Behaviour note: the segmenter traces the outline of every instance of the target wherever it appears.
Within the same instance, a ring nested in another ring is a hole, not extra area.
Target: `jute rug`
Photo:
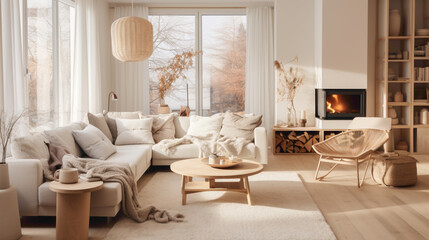
[[[181,206],[181,176],[170,172],[157,172],[142,189],[139,194],[139,200],[143,206],[154,205],[162,209],[172,210],[183,213],[187,219],[182,223],[171,222],[166,224],[161,224],[149,221],[140,224],[124,217],[120,218],[107,235],[107,239],[166,239],[170,240],[185,239],[247,239],[336,239],[329,226],[306,190],[297,173],[281,172],[263,172],[249,178],[252,195],[253,206],[247,205],[246,195],[238,193],[212,192],[195,193],[188,195],[187,205]]]

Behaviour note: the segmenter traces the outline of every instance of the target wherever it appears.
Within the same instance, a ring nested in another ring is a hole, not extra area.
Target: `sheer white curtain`
[[[245,109],[246,113],[263,114],[263,125],[267,130],[270,139],[272,125],[274,124],[275,86],[273,62],[274,62],[274,52],[273,48],[274,44],[273,21],[273,11],[271,7],[249,7],[247,10],[247,48],[246,53],[247,57],[246,80]]]
[[[0,5],[1,11],[0,57],[1,55],[0,64],[0,111],[4,110],[4,111],[12,113],[18,113],[25,109],[25,97],[26,93],[25,78],[25,66],[23,56],[22,34],[21,15],[20,7],[21,7],[22,1],[14,0],[1,0]]]
[[[113,91],[118,95],[118,101],[112,105],[111,110],[120,111],[142,111],[146,114],[149,114],[149,78],[148,61],[138,62],[122,62],[113,57],[113,64],[112,85]],[[119,18],[133,15],[147,19],[148,17],[148,8],[141,6],[134,6],[133,11],[131,6],[114,7],[114,20]]]
[[[99,25],[100,26],[99,20],[100,8],[97,7],[99,0],[76,0],[76,26],[75,41],[74,62],[72,74],[72,90],[71,115],[72,121],[78,121],[83,120],[86,113],[89,112],[97,113],[102,111],[101,102],[101,86],[100,53]]]

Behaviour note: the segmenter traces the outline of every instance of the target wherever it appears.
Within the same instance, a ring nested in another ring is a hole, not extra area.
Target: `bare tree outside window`
[[[27,3],[28,59],[28,71],[30,76],[28,84],[29,112],[30,127],[35,127],[52,128],[59,124],[63,124],[69,121],[71,94],[71,78],[73,50],[75,12],[75,8],[58,1],[58,39],[54,39],[53,24],[53,17],[52,0],[28,0]],[[54,41],[58,41],[58,79],[53,79],[54,73]],[[58,109],[55,109],[55,102],[58,102]],[[54,81],[58,81],[55,86]],[[56,85],[58,88],[54,89]]]
[[[229,110],[235,112],[240,112],[244,111],[245,90],[246,52],[246,16],[230,16],[208,15],[202,17],[202,48],[204,53],[203,58],[203,115],[210,115],[221,112],[225,112]]]
[[[150,114],[156,114],[159,106],[158,81],[157,72],[155,69],[163,66],[177,54],[187,51],[195,50],[195,16],[177,16],[169,15],[167,16],[149,16],[149,21],[152,23],[154,31],[154,51],[152,55],[149,59],[150,81]],[[186,72],[187,78],[186,82],[179,80],[175,82],[168,96],[166,96],[165,101],[173,111],[178,111],[181,105],[187,105],[187,98],[189,98],[189,107],[195,111],[195,65]],[[189,95],[187,97],[187,86]]]
[[[244,112],[244,107],[246,56],[246,15],[202,15],[202,30],[202,71],[203,81],[202,92],[202,115],[208,115],[229,110],[236,112]],[[169,59],[182,52],[196,50],[195,27],[195,16],[157,15],[148,17],[154,28],[154,52],[149,60],[150,78],[150,104],[151,114],[156,114],[159,105],[158,92],[158,80],[155,69],[164,66]],[[196,109],[196,70],[194,65],[187,73],[188,78],[187,82],[179,80],[175,82],[173,89],[165,100],[173,111],[178,111],[181,105],[187,105],[187,97],[193,113]]]

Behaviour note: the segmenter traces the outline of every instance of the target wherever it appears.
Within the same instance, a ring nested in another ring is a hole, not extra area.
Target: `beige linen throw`
[[[236,156],[240,155],[243,149],[247,144],[251,142],[250,140],[243,138],[236,138],[219,136],[217,133],[212,133],[205,136],[195,136],[185,135],[184,137],[177,139],[165,139],[152,147],[155,149],[164,152],[168,154],[173,153],[175,147],[179,145],[188,144],[196,144],[199,148],[200,152],[198,157],[207,157],[211,154],[216,154],[220,156]]]
[[[65,155],[63,158],[63,166],[68,167],[77,168],[80,173],[85,173],[87,178],[99,178],[104,182],[117,182],[121,184],[122,188],[122,208],[125,215],[138,222],[143,222],[147,220],[154,220],[160,223],[165,223],[171,221],[182,222],[185,217],[181,214],[177,214],[173,215],[165,210],[160,210],[153,206],[141,207],[137,198],[138,192],[136,183],[135,183],[133,175],[128,164],[124,163],[107,162],[101,160],[77,158],[72,155]]]

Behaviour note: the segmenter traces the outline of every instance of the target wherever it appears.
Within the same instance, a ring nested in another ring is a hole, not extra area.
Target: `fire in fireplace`
[[[365,89],[316,89],[316,117],[323,119],[352,119],[355,117],[362,117],[366,115],[366,93]]]

